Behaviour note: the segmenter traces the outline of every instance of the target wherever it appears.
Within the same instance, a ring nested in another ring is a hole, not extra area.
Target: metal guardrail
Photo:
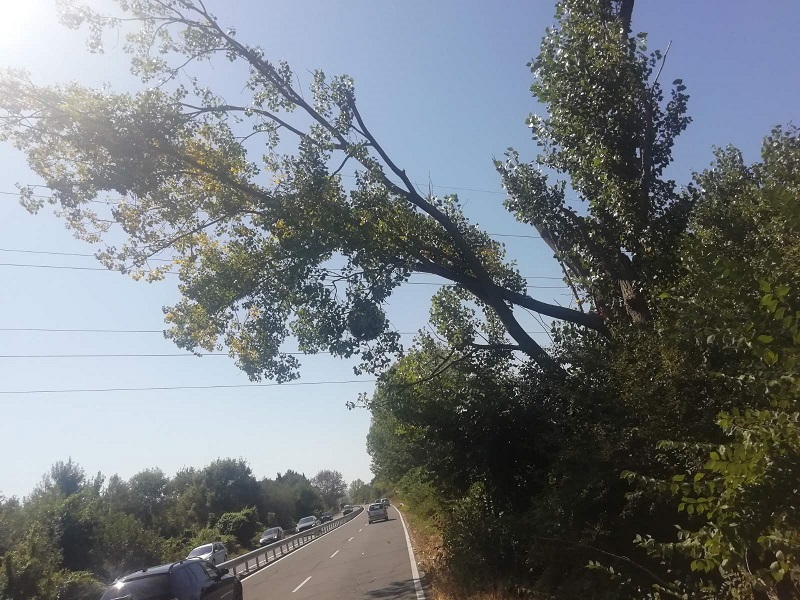
[[[295,550],[350,521],[363,511],[363,507],[355,507],[353,512],[347,515],[285,538],[279,541],[259,548],[217,565],[218,568],[227,568],[230,574],[240,578],[250,574],[272,563]]]

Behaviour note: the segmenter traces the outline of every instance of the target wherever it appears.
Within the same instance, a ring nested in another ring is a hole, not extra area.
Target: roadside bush
[[[249,507],[236,512],[228,512],[223,514],[217,522],[216,526],[222,534],[234,537],[240,546],[249,548],[255,535],[263,528],[262,524],[258,521],[258,513],[255,508]]]

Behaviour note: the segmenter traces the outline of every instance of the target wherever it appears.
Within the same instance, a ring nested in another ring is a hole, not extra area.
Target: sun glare
[[[49,13],[55,13],[55,2],[43,0],[0,0],[0,47],[7,49],[12,48],[28,36],[36,35],[37,23]]]

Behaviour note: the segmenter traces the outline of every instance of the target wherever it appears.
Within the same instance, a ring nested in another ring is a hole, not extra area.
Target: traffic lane
[[[293,551],[284,557],[272,564],[243,579],[244,600],[266,600],[284,598],[278,590],[283,590],[302,573],[306,572],[309,567],[320,565],[326,559],[366,523],[366,510],[363,517],[359,516],[347,523],[306,545]],[[288,589],[289,594],[299,581]]]
[[[364,599],[411,600],[416,598],[404,532],[396,512],[392,508],[390,521],[368,525],[366,513],[340,528],[245,580],[244,600],[267,600],[280,598],[329,600],[334,598],[349,599]]]
[[[291,594],[291,600],[315,599],[416,600],[416,595],[410,560],[403,527],[395,510],[390,508],[390,520],[368,525],[366,516],[356,520],[359,524],[358,531],[329,556],[328,560],[301,574],[282,591]]]

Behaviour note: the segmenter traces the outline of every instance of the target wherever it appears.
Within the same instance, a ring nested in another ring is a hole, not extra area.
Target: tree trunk
[[[647,301],[636,282],[628,280],[620,280],[619,285],[625,309],[632,322],[637,325],[646,325],[650,323],[652,318]]]

